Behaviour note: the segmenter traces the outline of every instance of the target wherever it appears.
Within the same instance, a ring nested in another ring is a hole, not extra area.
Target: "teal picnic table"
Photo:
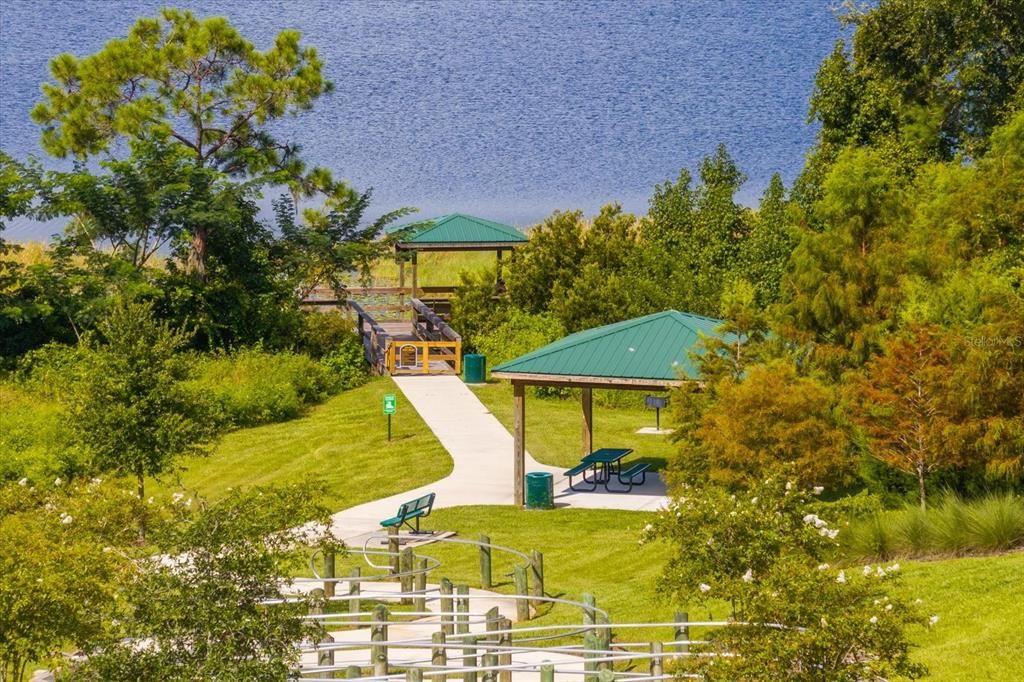
[[[606,486],[612,474],[618,474],[621,470],[621,460],[633,451],[628,448],[602,448],[592,452],[581,459],[581,463],[590,465],[594,472],[594,482],[603,484]]]

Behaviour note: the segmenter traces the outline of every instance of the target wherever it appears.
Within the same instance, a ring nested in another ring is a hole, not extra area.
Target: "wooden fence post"
[[[599,612],[596,615],[596,624],[603,626],[597,629],[597,637],[602,649],[606,651],[610,651],[612,634],[609,625],[609,621],[606,614]],[[610,662],[600,664],[600,669],[605,669],[611,666]]]
[[[491,540],[489,536],[485,535],[480,535],[480,541],[485,544],[480,547],[481,588],[488,589],[493,586],[492,577],[491,549],[490,546]]]
[[[425,558],[421,558],[416,561],[415,590],[418,594],[414,598],[413,602],[414,606],[414,611],[422,613],[426,611],[426,596],[425,598],[427,579],[427,572],[428,560]]]
[[[374,622],[371,626],[371,664],[374,670],[374,676],[382,677],[388,675],[388,648],[387,644],[388,634],[388,609],[383,605],[379,605],[374,608],[373,617]]]
[[[599,682],[612,682],[616,679],[616,675],[612,669],[608,668],[604,668],[599,672],[598,677]]]
[[[554,666],[550,663],[546,662],[542,664],[540,672],[540,682],[554,682]]]
[[[531,553],[531,559],[530,566],[532,575],[530,588],[532,596],[536,598],[534,604],[536,609],[539,609],[542,603],[541,599],[544,597],[544,580],[543,555],[540,551],[533,550]]]
[[[349,582],[349,594],[350,598],[348,602],[349,610],[350,614],[359,614],[361,611],[359,598],[361,587],[361,568],[357,566],[353,568]]]
[[[598,665],[592,660],[597,657],[597,650],[600,648],[600,644],[595,633],[591,630],[587,630],[584,635],[583,641],[584,651],[584,681],[591,682],[594,678]]]
[[[455,592],[459,596],[456,600],[456,609],[457,613],[456,620],[456,634],[466,634],[470,632],[469,619],[469,589],[467,585],[458,585]]]
[[[388,547],[389,561],[392,575],[398,574],[400,570],[399,563],[399,530],[397,526],[392,526],[388,528]]]
[[[518,622],[524,622],[530,620],[529,598],[527,568],[524,566],[514,566],[513,573],[515,586],[516,602],[516,618]]]
[[[485,613],[485,627],[487,634],[487,640],[497,643],[497,636],[492,639],[491,635],[495,630],[499,629],[500,613],[498,607],[493,607]]]
[[[332,598],[336,595],[335,568],[335,554],[333,550],[324,551],[324,590],[326,598]]]
[[[583,624],[586,626],[591,626],[595,624],[596,620],[596,601],[594,595],[587,593],[582,593],[582,601],[584,605],[583,616]],[[593,632],[592,628],[587,631]]]
[[[406,682],[423,682],[423,672],[421,668],[411,667],[406,670],[405,676]]]
[[[358,678],[362,676],[361,668],[356,665],[351,665],[346,667],[346,679],[354,679]]]
[[[413,552],[411,547],[406,547],[400,551],[400,560],[399,564],[400,578],[400,588],[402,592],[407,594],[413,591],[413,573],[414,559]],[[407,605],[412,604],[412,596],[403,596],[400,600],[400,604]]]
[[[678,624],[673,629],[673,641],[688,640],[690,636],[689,627],[687,623],[689,619],[687,612],[675,612],[674,617],[674,622]],[[677,644],[677,650],[681,653],[687,653],[689,648],[688,643]]]
[[[447,635],[454,634],[454,602],[452,597],[453,591],[453,583],[447,578],[441,578],[439,592],[440,590],[441,628]]]
[[[651,657],[650,660],[650,675],[653,677],[659,677],[663,675],[663,663],[662,658],[663,650],[663,646],[662,642],[656,641],[650,644]]]
[[[479,638],[470,636],[463,639],[464,644],[463,655],[463,666],[464,670],[463,677],[463,682],[477,682],[477,673],[476,669],[477,663],[477,653],[476,644]]]
[[[503,631],[499,635],[498,645],[503,649],[511,648],[512,642],[512,623],[510,619],[502,617],[499,621],[499,630]],[[500,651],[498,655],[498,664],[504,666],[511,665],[512,659],[511,651]],[[508,669],[499,671],[498,682],[512,682],[512,671]]]
[[[442,631],[432,633],[431,665],[436,670],[443,670],[447,665],[446,634]],[[447,676],[443,674],[439,675],[434,675],[430,678],[432,682],[446,682]]]
[[[498,665],[497,655],[492,653],[485,653],[482,658],[482,664],[485,669],[482,674],[482,682],[497,682],[498,671],[487,669]]]

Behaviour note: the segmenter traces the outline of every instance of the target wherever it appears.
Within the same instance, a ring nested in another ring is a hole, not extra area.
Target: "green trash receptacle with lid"
[[[543,472],[532,472],[525,475],[526,483],[526,508],[531,509],[549,509],[553,508],[553,477],[551,473]]]
[[[486,360],[485,356],[477,354],[466,354],[463,358],[463,374],[464,382],[471,384],[485,383],[486,379]]]

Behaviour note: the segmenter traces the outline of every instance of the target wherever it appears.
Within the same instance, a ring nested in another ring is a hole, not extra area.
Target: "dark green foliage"
[[[509,315],[509,306],[507,298],[498,298],[495,289],[496,272],[492,269],[486,269],[478,273],[461,272],[459,286],[451,301],[452,311],[452,325],[462,335],[464,352],[472,352],[477,349],[476,342],[477,338],[500,325]]]
[[[762,310],[779,301],[781,282],[796,243],[796,229],[781,178],[776,174],[772,178],[762,197],[757,213],[751,219],[752,226],[748,237],[742,242],[735,276],[747,280],[754,286],[756,303]]]

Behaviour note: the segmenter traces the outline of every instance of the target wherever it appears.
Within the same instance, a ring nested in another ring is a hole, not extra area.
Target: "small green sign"
[[[383,413],[386,415],[391,415],[396,413],[396,409],[397,403],[395,394],[385,394],[383,400]]]

